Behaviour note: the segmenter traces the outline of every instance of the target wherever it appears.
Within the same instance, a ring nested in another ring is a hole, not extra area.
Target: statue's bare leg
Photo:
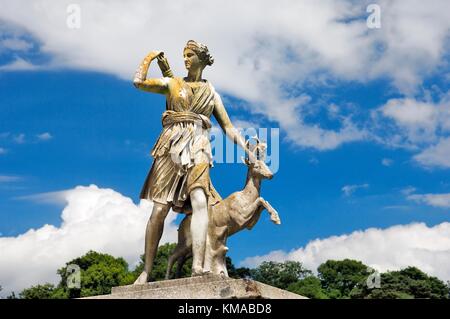
[[[164,222],[169,210],[169,205],[154,202],[152,213],[147,224],[146,232],[145,237],[145,259],[144,270],[134,283],[135,284],[144,284],[149,280],[150,276],[153,266],[154,259],[155,259],[159,243],[163,232]]]
[[[190,196],[192,208],[191,232],[192,236],[192,251],[193,255],[192,272],[192,276],[197,276],[203,274],[203,268],[205,253],[206,241],[208,225],[208,210],[207,199],[204,190],[201,188],[196,188],[191,191]]]

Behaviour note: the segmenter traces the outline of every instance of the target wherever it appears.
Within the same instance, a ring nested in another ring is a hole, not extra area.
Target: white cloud
[[[46,141],[52,139],[53,137],[50,133],[46,132],[45,133],[39,134],[37,136],[38,140],[42,141]]]
[[[17,51],[27,51],[33,47],[33,44],[26,41],[22,39],[16,38],[8,38],[0,41],[0,51],[6,49]]]
[[[21,58],[16,58],[16,59],[8,64],[0,66],[0,71],[32,71],[40,69],[40,67],[33,64]]]
[[[424,166],[429,167],[435,167],[450,168],[450,137],[448,138],[443,138],[435,145],[430,146],[414,156],[414,160]]]
[[[380,141],[394,147],[405,147],[417,153],[413,157],[416,162],[425,167],[450,167],[450,92],[441,93],[436,102],[411,98],[395,99],[390,100],[376,111],[372,112],[372,116],[375,122],[378,123],[378,129],[384,137]]]
[[[243,129],[248,129],[253,128],[257,129],[261,126],[255,122],[251,121],[237,119],[233,119],[233,123],[236,128]]]
[[[0,175],[0,183],[14,182],[18,181],[22,179],[20,176],[4,175]]]
[[[31,195],[21,196],[13,198],[13,199],[18,200],[22,200],[31,201],[37,203],[58,204],[59,204],[63,205],[67,203],[67,196],[73,191],[71,190],[63,190],[65,191],[60,191],[43,193],[35,194]]]
[[[283,251],[273,251],[265,255],[246,258],[241,264],[248,267],[254,267],[265,261],[271,260],[281,262],[288,260],[294,260],[302,262],[305,267],[315,271],[320,264],[330,259],[339,260],[347,258],[359,260],[371,267],[383,272],[389,270],[398,270],[410,266],[416,266],[427,273],[438,277],[443,280],[450,280],[450,224],[446,222],[433,227],[429,227],[423,223],[418,223],[394,226],[384,229],[371,228],[363,231],[356,231],[348,235],[334,236],[323,239],[318,239],[311,241],[304,247],[287,252]]]
[[[41,194],[33,199],[43,198],[48,199],[55,196],[58,201],[63,195],[67,204],[61,213],[62,223],[58,228],[52,225],[45,225],[37,229],[31,229],[26,232],[15,237],[0,237],[0,283],[4,289],[1,293],[5,295],[12,291],[19,292],[24,288],[40,283],[50,282],[55,284],[59,278],[55,271],[72,259],[80,256],[90,250],[106,253],[116,256],[124,257],[130,265],[135,265],[143,251],[144,245],[144,232],[151,211],[152,203],[143,199],[139,205],[135,205],[132,200],[111,189],[103,189],[92,185],[88,187],[79,186],[69,191]],[[161,243],[177,241],[177,227],[173,224],[177,214],[171,212],[167,217],[163,236]]]
[[[409,195],[415,192],[416,190],[416,188],[412,186],[409,186],[401,190],[401,193],[405,195]]]
[[[435,130],[437,129],[438,111],[436,106],[430,103],[420,102],[413,99],[405,98],[407,99],[393,99],[388,101],[381,109],[384,116],[393,119],[399,127],[405,130],[408,137],[412,142],[419,142],[425,140],[431,140],[434,138]]]
[[[13,139],[15,143],[20,144],[26,143],[25,142],[25,134],[21,133],[17,135],[13,137]]]
[[[344,194],[346,196],[351,196],[356,190],[361,189],[365,189],[369,188],[369,184],[365,183],[367,184],[353,185],[347,185],[343,186],[341,190]]]
[[[446,0],[379,1],[382,9],[382,29],[368,30],[364,17],[369,1],[357,2],[350,0],[301,1],[287,0],[281,2],[265,1],[230,1],[218,3],[194,0],[176,4],[158,1],[77,1],[81,8],[81,29],[69,29],[66,25],[68,1],[35,0],[32,7],[28,1],[2,1],[0,17],[13,24],[30,31],[40,44],[41,53],[52,55],[52,67],[67,67],[111,73],[129,81],[140,61],[149,50],[164,49],[176,75],[184,74],[181,53],[185,40],[193,38],[207,44],[216,59],[215,65],[204,73],[221,92],[245,100],[253,113],[261,114],[278,123],[287,133],[288,139],[296,145],[324,150],[336,148],[344,143],[366,139],[369,135],[348,119],[340,122],[340,128],[332,129],[305,121],[305,106],[310,99],[304,85],[323,85],[335,80],[364,81],[388,77],[401,92],[412,92],[442,61],[445,51],[450,22],[446,13],[450,11],[450,3]]]
[[[391,159],[387,158],[383,158],[381,162],[383,166],[389,167],[393,165],[394,161]]]
[[[450,208],[450,193],[446,193],[448,194],[417,194],[409,195],[407,198],[410,200],[416,201],[417,202],[426,204],[430,206],[442,208]]]

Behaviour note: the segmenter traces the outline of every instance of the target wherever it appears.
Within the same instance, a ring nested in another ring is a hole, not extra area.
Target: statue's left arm
[[[242,147],[248,156],[250,161],[253,162],[256,160],[253,153],[247,148],[245,138],[240,134],[239,130],[234,127],[224,106],[219,94],[216,91],[215,96],[214,105],[215,103],[213,114],[222,129],[227,136],[236,144]]]

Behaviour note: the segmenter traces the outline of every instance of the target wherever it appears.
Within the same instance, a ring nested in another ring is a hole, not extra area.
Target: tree
[[[368,271],[369,268],[360,261],[346,259],[341,261],[329,260],[322,264],[318,268],[318,276],[321,282],[323,288],[328,297],[333,299],[346,298],[350,298],[350,292],[360,283],[366,280],[369,274]]]
[[[229,277],[237,279],[242,278],[247,278],[251,276],[249,268],[242,267],[240,268],[236,268],[233,263],[231,258],[227,256],[226,257],[226,263],[228,274]]]
[[[321,280],[316,277],[312,275],[293,283],[288,286],[287,290],[309,298],[316,299],[329,299],[322,287]]]
[[[55,290],[55,286],[53,284],[47,283],[46,284],[33,286],[29,288],[25,289],[21,292],[19,294],[19,298],[24,299],[53,299],[53,294]]]
[[[73,298],[107,294],[111,293],[111,287],[129,284],[133,282],[134,278],[133,273],[129,272],[127,262],[122,258],[116,258],[110,255],[98,253],[93,251],[90,251],[83,256],[70,261],[62,268],[56,272],[61,276],[61,280],[55,292],[55,297],[65,297]],[[67,283],[71,274],[68,270],[69,265],[78,265],[80,269],[81,274],[80,288],[69,288]]]
[[[290,285],[312,274],[310,270],[305,269],[301,263],[296,261],[287,261],[283,263],[276,262],[270,261],[269,262],[265,261],[255,269],[251,269],[250,273],[252,278],[257,281],[273,286],[283,289],[285,289]]]
[[[366,284],[362,283],[351,293],[351,298],[382,299],[410,299],[417,298],[440,299],[449,299],[449,290],[447,285],[442,281],[435,277],[429,276],[416,267],[408,267],[402,270],[389,272],[381,274],[380,284],[380,288],[369,289]]]
[[[9,299],[18,299],[17,296],[16,296],[14,291],[12,292],[10,292],[12,293],[5,298]]]

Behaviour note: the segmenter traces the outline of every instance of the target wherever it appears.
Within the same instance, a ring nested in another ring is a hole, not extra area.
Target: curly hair
[[[205,65],[211,65],[214,63],[214,59],[210,53],[206,45],[203,44],[193,40],[189,40],[186,45],[185,50],[186,48],[190,49],[195,52],[201,61],[205,63]]]

